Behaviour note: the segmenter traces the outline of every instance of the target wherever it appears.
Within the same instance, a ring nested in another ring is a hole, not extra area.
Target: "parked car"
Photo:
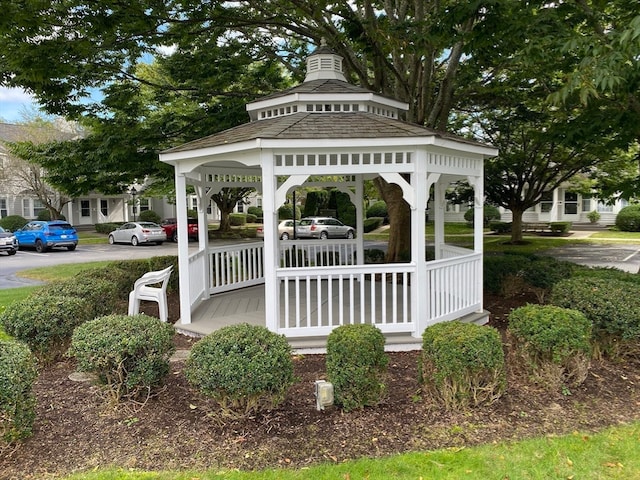
[[[0,227],[0,251],[4,251],[8,253],[8,255],[13,255],[17,253],[18,247],[18,243],[17,239],[14,234]]]
[[[39,253],[45,252],[55,247],[62,247],[72,251],[76,249],[79,240],[76,229],[67,222],[62,220],[54,220],[52,221],[32,221],[14,232],[16,238],[20,249],[27,247],[34,248]]]
[[[296,236],[299,238],[317,238],[321,239],[334,238],[346,238],[351,239],[355,237],[355,230],[350,226],[344,224],[335,218],[327,217],[308,217],[300,220],[296,226]]]
[[[293,224],[294,226],[293,220],[289,219],[290,220],[285,220],[281,221],[278,225],[278,230],[279,238],[283,240],[288,240],[289,238],[293,238]],[[264,231],[263,226],[259,226],[256,231],[256,236],[260,238],[264,238]]]
[[[177,224],[177,218],[167,218],[162,221],[161,225],[165,232],[167,237],[167,240],[178,241]],[[187,218],[187,225],[188,239],[193,240],[198,240],[198,219],[194,218]]]
[[[128,222],[117,229],[109,233],[108,239],[110,244],[119,243],[129,243],[134,246],[144,243],[154,243],[160,245],[167,240],[167,236],[162,226],[152,222]]]

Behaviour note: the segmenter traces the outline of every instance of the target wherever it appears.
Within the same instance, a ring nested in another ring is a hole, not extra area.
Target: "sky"
[[[0,87],[0,120],[7,123],[15,123],[27,120],[25,117],[29,112],[33,113],[38,111],[38,106],[34,99],[28,94],[24,90],[13,88]]]

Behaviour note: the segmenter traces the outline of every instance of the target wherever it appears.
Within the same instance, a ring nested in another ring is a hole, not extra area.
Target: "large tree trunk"
[[[516,244],[521,243],[523,239],[522,232],[522,224],[523,210],[516,207],[512,207],[511,210],[512,214],[511,237],[511,243]]]
[[[387,205],[387,210],[390,224],[388,246],[385,261],[389,263],[405,262],[410,260],[411,248],[411,221],[410,208],[404,199],[402,190],[398,185],[388,183],[378,176],[374,181],[383,199]]]
[[[220,221],[218,231],[221,232],[227,233],[231,231],[231,225],[229,216],[232,211],[227,211],[220,209]]]

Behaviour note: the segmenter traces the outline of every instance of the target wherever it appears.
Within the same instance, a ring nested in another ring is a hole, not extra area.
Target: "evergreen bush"
[[[523,272],[530,260],[528,256],[507,254],[501,255],[485,255],[483,262],[483,284],[485,291],[496,294],[505,294],[509,284],[513,284],[516,279],[522,280]],[[516,283],[520,285],[522,281]]]
[[[246,223],[256,223],[257,219],[257,216],[253,214],[247,213],[246,216]]]
[[[385,338],[379,329],[369,324],[357,324],[353,325],[345,325],[335,328],[328,337],[327,342],[326,364],[328,380],[334,385],[334,401],[346,411],[378,404],[381,400],[385,392],[385,378],[388,361],[388,357],[384,351]]]
[[[261,326],[250,325],[245,323],[226,327],[209,334],[193,346],[185,368],[185,374],[189,382],[203,394],[213,398],[219,405],[224,416],[244,416],[277,406],[284,398],[287,390],[293,383],[293,365],[290,346],[284,336],[276,334]]]
[[[375,202],[367,208],[366,213],[367,218],[375,217],[386,218],[388,214],[386,202],[381,200]]]
[[[506,222],[494,221],[489,223],[489,229],[493,232],[497,234],[506,234],[511,232],[512,225],[511,222]]]
[[[493,222],[499,221],[501,217],[500,212],[498,208],[492,205],[484,205],[483,210],[483,226],[487,227]],[[464,216],[465,221],[473,225],[475,215],[473,207],[465,211]]]
[[[530,286],[536,295],[539,302],[544,303],[545,297],[550,291],[554,284],[564,279],[571,278],[575,264],[550,257],[540,257],[532,256],[529,261],[525,263],[522,272],[522,277],[526,283]]]
[[[35,296],[40,296],[44,297],[53,296],[74,297],[84,299],[89,302],[92,307],[91,318],[106,315],[113,313],[120,298],[118,286],[112,275],[110,278],[92,278],[88,276],[82,277],[74,277],[68,280],[49,283],[34,293]]]
[[[622,208],[616,217],[615,222],[616,227],[621,231],[638,232],[640,231],[640,204],[633,204]]]
[[[124,398],[129,399],[139,399],[149,395],[152,390],[160,384],[169,371],[169,358],[175,349],[173,342],[174,332],[173,326],[143,314],[133,316],[119,315],[111,315],[98,318],[79,326],[74,332],[68,355],[76,358],[79,370],[97,375],[100,382],[106,389],[112,400],[117,402]]]
[[[10,215],[0,219],[0,226],[5,229],[13,232],[21,228],[28,223],[28,220],[21,216],[17,215]]]
[[[31,435],[35,414],[36,399],[32,391],[32,387],[37,377],[37,371],[36,360],[26,345],[14,341],[0,340],[0,439],[5,445]]]
[[[438,323],[426,328],[423,334],[423,350],[420,362],[421,381],[424,385],[425,392],[447,409],[454,409],[491,403],[501,397],[506,388],[506,379],[504,355],[499,332],[494,328],[456,321]]]
[[[48,363],[61,358],[67,350],[74,328],[93,318],[94,306],[87,300],[75,297],[48,295],[32,295],[23,300],[10,304],[0,316],[0,322],[6,332],[13,337],[25,343],[42,363]]]
[[[623,353],[625,345],[636,344],[640,341],[640,286],[630,282],[613,279],[606,279],[578,277],[557,282],[553,287],[550,298],[550,303],[559,307],[576,309],[584,314],[593,324],[593,340],[596,357],[604,353],[613,357]]]
[[[158,225],[161,221],[161,218],[159,214],[152,210],[144,210],[139,213],[138,217],[138,221],[145,222],[149,222],[158,223]]]
[[[550,222],[549,225],[550,229],[553,234],[564,234],[569,233],[570,230],[572,225],[572,222]]]
[[[600,220],[601,216],[599,212],[595,210],[591,211],[587,214],[587,217],[591,224],[595,224]]]
[[[363,222],[363,225],[364,233],[368,233],[375,230],[381,226],[382,226],[383,222],[384,222],[384,218],[380,217],[368,217],[370,218],[366,218]]]
[[[552,305],[526,305],[512,311],[509,316],[508,333],[516,357],[536,382],[552,390],[557,390],[564,385],[576,386],[584,382],[588,372],[591,347],[591,334],[592,324],[581,312]]]
[[[122,223],[97,223],[94,227],[97,233],[106,234],[108,234],[122,226]]]
[[[253,215],[257,218],[262,218],[263,216],[263,209],[259,207],[255,206],[249,206],[247,209],[247,213]]]

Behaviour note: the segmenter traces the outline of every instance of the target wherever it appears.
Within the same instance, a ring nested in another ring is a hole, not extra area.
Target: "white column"
[[[264,242],[265,314],[266,327],[273,332],[278,332],[280,314],[278,282],[276,276],[276,270],[278,259],[277,209],[276,200],[277,177],[274,173],[273,154],[271,150],[262,150],[260,159],[262,167],[263,216]]]
[[[356,230],[357,234],[356,253],[356,264],[360,265],[364,264],[364,214],[365,207],[363,202],[364,194],[364,186],[363,184],[364,180],[363,175],[355,175],[356,185],[355,194],[356,198],[355,204],[356,208]]]
[[[427,161],[426,152],[422,149],[417,152],[414,171],[411,176],[411,182],[414,191],[415,201],[411,211],[411,258],[416,267],[416,272],[411,281],[411,313],[415,328],[411,335],[416,338],[420,338],[425,328],[428,317],[428,281],[426,269],[426,260],[425,251],[426,247],[425,234],[425,215],[428,198],[427,183]]]
[[[442,256],[442,248],[445,243],[444,224],[444,213],[446,201],[445,202],[446,185],[438,180],[434,186],[434,232],[435,254],[435,259],[440,259]]]
[[[175,178],[176,196],[176,206],[178,237],[178,260],[179,278],[180,300],[180,324],[191,324],[191,308],[190,301],[191,297],[190,286],[190,278],[188,252],[188,244],[187,231],[186,227],[187,223],[186,181],[184,174],[176,172]],[[203,227],[199,224],[199,229]]]

